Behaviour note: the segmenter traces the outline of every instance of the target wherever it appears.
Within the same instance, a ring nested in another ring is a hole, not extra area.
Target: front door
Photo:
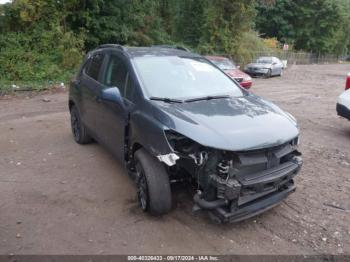
[[[98,114],[96,120],[96,130],[99,138],[113,153],[117,157],[122,160],[124,159],[125,131],[128,119],[128,104],[124,100],[125,89],[128,72],[126,62],[122,56],[117,54],[110,54],[104,71],[101,80],[103,84],[103,89],[113,87],[118,87],[121,96],[120,103],[119,103],[98,99]]]

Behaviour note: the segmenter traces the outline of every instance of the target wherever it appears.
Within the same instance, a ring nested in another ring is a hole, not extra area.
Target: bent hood
[[[268,102],[257,96],[250,94],[243,97],[222,99],[217,99],[206,101],[199,101],[187,103],[171,104],[158,101],[151,101],[155,106],[154,114],[156,118],[169,128],[191,139],[204,146],[225,150],[234,151],[241,151],[265,148],[282,144],[298,136],[299,132],[296,123],[293,119],[272,103]]]

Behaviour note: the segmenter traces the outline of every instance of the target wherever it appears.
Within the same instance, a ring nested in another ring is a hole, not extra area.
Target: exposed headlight
[[[199,144],[191,139],[176,132],[172,130],[165,130],[165,135],[170,146],[173,150],[173,151],[178,153],[187,155],[196,151],[197,151],[200,146]]]
[[[169,144],[172,149],[176,154],[176,156],[193,159],[196,165],[201,166],[208,158],[208,154],[203,146],[199,144],[191,139],[176,132],[172,130],[165,130],[164,132]]]

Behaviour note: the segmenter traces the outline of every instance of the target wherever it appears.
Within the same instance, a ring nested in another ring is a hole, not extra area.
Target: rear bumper
[[[338,115],[347,119],[350,120],[350,109],[343,105],[339,103],[337,103],[336,108],[337,113]]]

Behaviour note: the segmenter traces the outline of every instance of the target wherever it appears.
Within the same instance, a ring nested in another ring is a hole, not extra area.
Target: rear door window
[[[91,58],[91,62],[88,63],[90,64],[88,67],[86,71],[86,72],[89,76],[97,81],[98,81],[100,69],[101,69],[104,57],[104,55],[102,54],[96,54]]]

